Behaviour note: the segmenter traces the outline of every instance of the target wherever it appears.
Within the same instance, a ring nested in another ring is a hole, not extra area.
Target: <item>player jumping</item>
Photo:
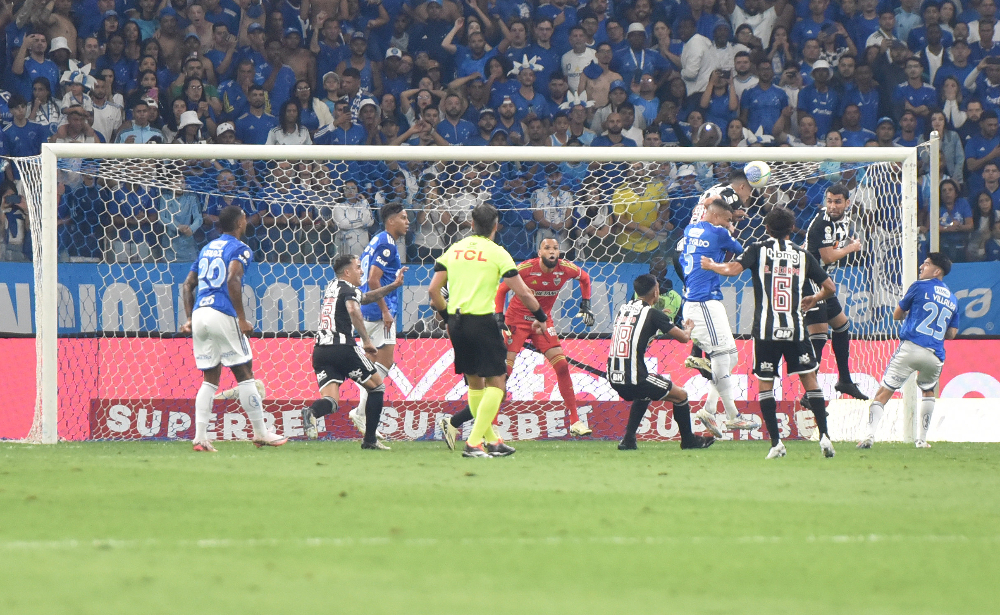
[[[841,182],[828,187],[825,196],[825,210],[813,219],[807,231],[806,248],[821,263],[830,275],[852,253],[862,249],[859,240],[852,236],[852,221],[845,212],[850,206],[849,191]],[[840,378],[835,386],[836,390],[857,399],[865,400],[869,399],[852,380],[850,369],[850,324],[836,295],[819,303],[807,315],[805,320],[818,364],[822,361],[823,350],[827,341],[829,328],[833,329],[831,339]],[[808,407],[808,399],[803,397],[802,405]]]
[[[683,344],[689,341],[689,334],[694,325],[691,321],[686,321],[684,329],[677,328],[664,313],[651,307],[659,296],[658,282],[651,274],[638,276],[632,285],[639,299],[626,302],[618,308],[613,323],[613,331],[607,366],[606,378],[611,386],[623,400],[632,402],[624,436],[618,446],[618,450],[633,450],[637,448],[636,435],[639,426],[651,401],[668,401],[673,403],[673,414],[680,436],[682,449],[706,448],[712,445],[714,438],[692,434],[687,392],[670,381],[669,376],[648,373],[645,361],[645,353],[650,339],[660,331]]]
[[[917,448],[931,448],[926,439],[935,403],[934,391],[942,370],[945,357],[944,340],[954,339],[957,334],[959,317],[956,298],[943,282],[943,278],[950,272],[952,264],[949,258],[940,252],[929,254],[921,266],[918,280],[911,285],[895,310],[893,316],[895,320],[904,320],[899,336],[902,341],[889,363],[880,386],[870,406],[867,436],[857,444],[858,448],[867,449],[873,445],[876,431],[884,410],[884,405],[913,373],[917,372],[917,384],[922,391],[918,437],[914,440]]]
[[[513,297],[505,313],[505,300],[510,289],[506,282],[501,282],[495,297],[495,314],[498,324],[505,333],[507,378],[510,377],[518,353],[528,339],[547,359],[555,371],[560,392],[569,415],[570,434],[579,437],[593,433],[587,423],[579,418],[574,390],[568,364],[555,329],[551,311],[561,289],[569,280],[578,279],[581,290],[579,316],[586,326],[593,326],[595,319],[590,307],[591,281],[588,273],[571,262],[559,259],[560,247],[556,238],[546,238],[540,242],[537,258],[521,263],[516,269],[549,318],[549,325],[543,334],[536,333],[531,329],[535,318],[517,297]],[[471,411],[466,408],[452,417],[441,417],[439,425],[447,443],[452,447],[459,427],[472,418]]]
[[[360,263],[362,274],[361,293],[376,291],[384,285],[392,283],[401,267],[397,246],[397,242],[405,237],[409,227],[408,216],[402,204],[393,203],[382,206],[381,217],[385,230],[375,235],[361,254]],[[377,350],[374,365],[380,376],[384,381],[394,363],[394,352],[396,341],[396,330],[395,321],[398,311],[398,295],[392,292],[372,304],[362,305],[361,310],[367,332]],[[359,401],[357,407],[349,413],[349,417],[359,432],[366,433],[365,407],[368,395],[367,387],[359,386]],[[381,433],[375,432],[379,438],[383,437]]]
[[[684,232],[684,251],[681,257],[685,282],[683,318],[694,323],[692,337],[699,348],[706,353],[711,363],[711,384],[724,406],[727,418],[726,425],[729,429],[748,430],[759,429],[759,423],[739,414],[735,404],[731,374],[738,360],[737,349],[725,307],[721,300],[720,276],[716,273],[700,268],[701,257],[706,256],[715,261],[723,261],[726,253],[741,254],[744,248],[728,232],[733,214],[733,208],[722,197],[716,197],[707,204],[702,220],[687,227]],[[696,415],[716,438],[721,438],[722,434],[714,418],[715,404],[713,399],[708,399],[706,405]]]
[[[247,227],[246,217],[240,206],[224,207],[219,216],[219,227],[223,234],[203,247],[183,284],[182,291],[187,320],[180,328],[181,333],[192,333],[196,367],[203,372],[204,380],[195,399],[195,436],[192,450],[200,452],[217,452],[208,438],[207,432],[212,413],[213,398],[218,388],[223,364],[230,369],[238,383],[240,403],[253,426],[253,443],[258,447],[284,445],[288,439],[266,430],[262,402],[252,370],[252,353],[247,335],[254,327],[246,320],[242,298],[242,279],[246,268],[252,260],[252,251],[240,240]]]
[[[776,413],[777,403],[773,393],[774,379],[779,373],[779,363],[783,357],[788,375],[797,374],[809,400],[819,433],[821,450],[825,457],[833,457],[835,452],[828,435],[826,403],[816,377],[818,363],[806,338],[803,313],[834,293],[834,283],[813,256],[789,240],[796,219],[788,209],[775,207],[765,217],[764,222],[769,238],[751,245],[734,261],[719,264],[704,255],[701,260],[702,268],[727,276],[735,276],[746,270],[751,271],[754,286],[755,312],[753,328],[755,365],[754,373],[758,380],[760,408],[773,445],[765,458],[772,459],[785,456],[787,450],[781,441]],[[810,281],[820,289],[814,295]]]
[[[334,272],[337,277],[325,289],[312,360],[321,398],[301,411],[304,430],[307,437],[313,439],[318,437],[317,419],[336,411],[339,405],[339,387],[348,377],[367,391],[366,400],[363,406],[366,418],[362,449],[389,450],[377,438],[377,430],[380,420],[384,397],[383,377],[366,354],[375,357],[377,352],[363,320],[360,306],[374,303],[401,287],[406,268],[399,268],[393,281],[375,290],[364,293],[357,287],[362,278],[362,266],[354,255],[338,255],[334,261]],[[352,330],[358,331],[362,341],[362,347],[357,346]]]

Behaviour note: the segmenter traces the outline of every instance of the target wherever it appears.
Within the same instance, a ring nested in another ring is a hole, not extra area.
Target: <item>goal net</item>
[[[661,309],[676,318],[683,286],[674,268],[675,247],[702,192],[758,156],[767,160],[773,173],[768,188],[756,191],[737,227],[737,239],[745,244],[764,237],[763,215],[773,207],[788,207],[797,217],[797,241],[822,207],[826,187],[840,181],[850,188],[852,225],[864,248],[832,273],[852,328],[851,373],[862,390],[871,396],[898,341],[891,311],[916,272],[916,150],[904,148],[771,148],[571,148],[261,147],[200,145],[92,146],[46,145],[40,157],[16,160],[28,204],[34,263],[37,403],[23,413],[27,441],[191,438],[199,373],[195,367],[190,337],[177,332],[186,319],[180,289],[201,247],[219,235],[217,212],[228,204],[240,205],[248,215],[247,243],[255,256],[243,279],[243,303],[255,331],[251,338],[254,374],[264,389],[265,417],[279,434],[303,437],[299,411],[318,394],[310,359],[323,289],[334,278],[331,263],[335,254],[359,254],[381,225],[379,210],[385,203],[401,201],[409,213],[409,233],[399,241],[399,251],[408,269],[395,322],[398,340],[389,377],[381,430],[392,439],[440,439],[437,418],[461,410],[466,386],[453,370],[453,353],[426,297],[434,260],[450,243],[470,233],[470,208],[487,200],[500,209],[498,240],[519,262],[534,257],[541,238],[557,238],[564,256],[590,273],[595,324],[588,329],[577,315],[581,288],[573,281],[561,290],[552,313],[570,369],[579,411],[599,438],[620,438],[629,411],[603,378],[614,309],[631,296],[634,277],[651,272],[661,280]],[[567,437],[567,412],[554,372],[538,349],[524,348],[518,354],[498,424],[502,436],[511,440]],[[724,301],[739,348],[736,399],[741,411],[760,414],[752,368],[753,290],[747,275],[724,280]],[[828,344],[818,377],[829,402],[834,439],[856,439],[867,416],[867,403],[842,398],[834,389],[838,371]],[[707,380],[683,364],[691,348],[669,340],[656,340],[647,352],[650,367],[686,387],[697,410],[707,393]],[[796,378],[786,378],[776,386],[783,437],[809,437],[815,428],[810,414],[798,405],[803,392]],[[211,436],[228,441],[248,438],[250,425],[236,398],[216,401]],[[319,426],[323,438],[358,438],[346,414],[356,404],[357,386],[343,385],[341,410]],[[677,438],[669,404],[653,403],[638,436],[647,439]],[[912,405],[902,403],[905,393],[888,406],[880,439],[908,438]],[[763,432],[732,432],[727,438],[762,439]],[[225,369],[220,392],[236,385]]]

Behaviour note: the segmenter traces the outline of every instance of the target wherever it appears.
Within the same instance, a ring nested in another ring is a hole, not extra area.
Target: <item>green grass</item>
[[[392,452],[361,451],[356,442],[292,443],[282,448],[258,451],[247,443],[220,443],[218,455],[192,454],[188,442],[60,444],[52,447],[0,444],[0,613],[213,613],[446,613],[467,610],[524,613],[876,613],[995,613],[1000,539],[1000,447],[983,444],[937,444],[928,452],[897,444],[862,452],[843,442],[835,460],[822,459],[816,443],[789,442],[787,458],[765,463],[766,444],[724,442],[706,451],[680,451],[676,444],[640,444],[640,451],[618,452],[612,442],[520,442],[518,454],[509,459],[467,460],[435,443],[394,443]]]

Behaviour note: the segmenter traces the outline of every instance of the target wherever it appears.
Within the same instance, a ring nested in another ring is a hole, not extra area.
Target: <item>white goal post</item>
[[[36,248],[36,341],[38,352],[38,393],[36,415],[41,418],[40,442],[55,443],[60,437],[58,430],[59,363],[58,358],[59,314],[58,260],[57,211],[59,205],[57,190],[60,159],[129,159],[144,160],[225,159],[261,161],[278,159],[292,161],[375,161],[391,159],[396,161],[501,162],[506,161],[614,163],[649,162],[668,163],[723,162],[743,163],[761,159],[783,163],[818,163],[831,162],[865,164],[894,163],[901,179],[899,230],[901,237],[902,259],[900,264],[902,289],[908,287],[916,278],[918,266],[917,193],[918,148],[752,148],[594,148],[457,147],[299,146],[135,144],[43,144],[40,161],[41,195],[40,233],[33,231],[41,240],[41,248]],[[903,391],[903,438],[912,441],[912,426],[918,391],[911,380]]]

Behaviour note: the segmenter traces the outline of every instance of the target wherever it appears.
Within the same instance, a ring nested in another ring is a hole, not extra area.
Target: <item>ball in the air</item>
[[[771,174],[770,166],[765,162],[761,161],[754,161],[747,164],[744,168],[744,172],[748,182],[753,188],[760,189],[766,187],[769,181]]]

